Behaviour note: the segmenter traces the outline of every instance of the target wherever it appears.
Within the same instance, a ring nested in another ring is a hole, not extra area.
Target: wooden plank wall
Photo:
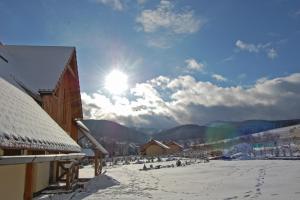
[[[74,118],[82,118],[82,106],[81,101],[79,80],[77,64],[75,50],[69,63],[65,68],[64,73],[63,71],[59,81],[53,93],[46,94],[42,94],[43,107],[50,116],[76,141],[78,140],[78,136],[76,124],[74,122]]]

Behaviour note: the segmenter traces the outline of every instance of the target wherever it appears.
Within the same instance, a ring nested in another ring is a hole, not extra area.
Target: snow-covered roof
[[[0,59],[0,75],[11,82],[11,76],[12,77],[25,85],[25,86],[34,91],[43,90],[51,90],[55,89],[55,87],[61,75],[71,56],[75,49],[74,47],[48,46],[31,46],[9,45],[0,45],[0,55],[3,59]]]
[[[29,96],[25,93],[2,78],[0,76],[0,147],[3,148],[29,149],[44,150],[49,150],[65,152],[80,152],[81,148],[36,102]]]
[[[109,153],[108,152],[95,138],[91,135],[90,131],[81,121],[77,119],[78,120],[75,120],[76,123],[79,128],[80,132],[93,144],[94,148],[98,149],[101,153],[105,155]]]
[[[168,146],[159,141],[152,139],[150,141],[142,146],[141,149],[145,149],[152,144],[155,144],[163,148],[164,149],[170,149]]]
[[[183,146],[174,141],[168,141],[170,142],[166,142],[165,145],[170,146],[170,145],[174,145],[178,146],[178,147],[183,149]]]
[[[165,149],[170,149],[168,146],[159,141],[155,140],[153,140],[154,142],[160,146]]]

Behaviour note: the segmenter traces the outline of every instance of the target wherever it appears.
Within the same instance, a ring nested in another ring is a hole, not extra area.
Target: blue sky
[[[204,94],[198,91],[206,91],[201,84],[210,83],[220,95],[228,90],[241,88],[246,93],[262,84],[268,83],[278,79],[290,82],[300,72],[300,1],[275,0],[271,1],[222,1],[178,0],[171,1],[139,0],[66,0],[28,1],[5,0],[0,2],[0,41],[5,44],[60,45],[76,46],[82,94],[87,118],[103,118],[115,120],[128,125],[145,126],[156,126],[158,122],[160,127],[168,127],[184,123],[205,123],[210,121],[227,119],[228,113],[238,108],[246,110],[266,105],[263,109],[270,109],[274,112],[267,113],[261,111],[256,115],[246,113],[228,118],[232,120],[239,120],[251,118],[259,118],[274,119],[273,113],[281,114],[276,118],[283,118],[300,117],[299,112],[291,111],[295,108],[279,109],[279,104],[274,107],[266,107],[271,105],[271,99],[267,99],[267,103],[260,101],[256,104],[246,108],[242,106],[248,103],[228,105],[224,96],[218,97],[212,95],[213,99],[223,99],[214,104],[200,100],[193,102],[183,102],[175,96],[180,90],[187,91],[183,86],[185,81],[192,85],[188,88],[197,90],[189,94],[193,100]],[[128,75],[129,89],[124,95],[113,96],[103,89],[105,75],[115,68],[119,68]],[[181,117],[173,111],[175,107],[182,109],[182,113],[187,113],[194,106],[201,112],[212,112],[217,113],[209,118],[198,114]],[[232,101],[242,101],[240,96],[228,97]],[[162,100],[165,105],[161,107],[153,102]],[[152,96],[140,94],[146,91],[150,94],[149,89],[153,92]],[[172,83],[180,81],[177,86],[171,87]],[[136,92],[142,86],[147,88]],[[168,85],[164,89],[162,81]],[[113,108],[105,111],[106,106]],[[137,112],[135,106],[140,107]],[[223,108],[218,110],[218,105]]]

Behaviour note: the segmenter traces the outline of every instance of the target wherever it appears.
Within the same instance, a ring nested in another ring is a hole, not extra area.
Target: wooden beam
[[[50,173],[49,182],[51,184],[56,182],[56,163],[55,161],[51,161],[50,164],[49,175]]]
[[[71,177],[72,173],[71,175],[71,169],[68,169],[66,172],[66,188],[67,190],[71,189],[72,179],[71,181]]]
[[[95,164],[95,176],[98,176],[100,174],[99,171],[99,167],[100,161],[99,160],[100,154],[99,150],[95,150],[95,160],[94,158]]]
[[[67,67],[70,72],[74,78],[77,78],[75,72],[73,70],[71,65],[69,64]]]
[[[76,165],[75,179],[78,180],[79,178],[79,164]]]
[[[26,173],[25,178],[24,195],[24,200],[32,200],[33,194],[33,163],[29,163],[27,164],[26,165]]]

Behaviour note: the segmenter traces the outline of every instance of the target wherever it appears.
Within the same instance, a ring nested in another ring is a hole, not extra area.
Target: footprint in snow
[[[238,197],[239,196],[235,196],[233,197],[229,197],[224,199],[224,200],[228,200],[237,199]]]

